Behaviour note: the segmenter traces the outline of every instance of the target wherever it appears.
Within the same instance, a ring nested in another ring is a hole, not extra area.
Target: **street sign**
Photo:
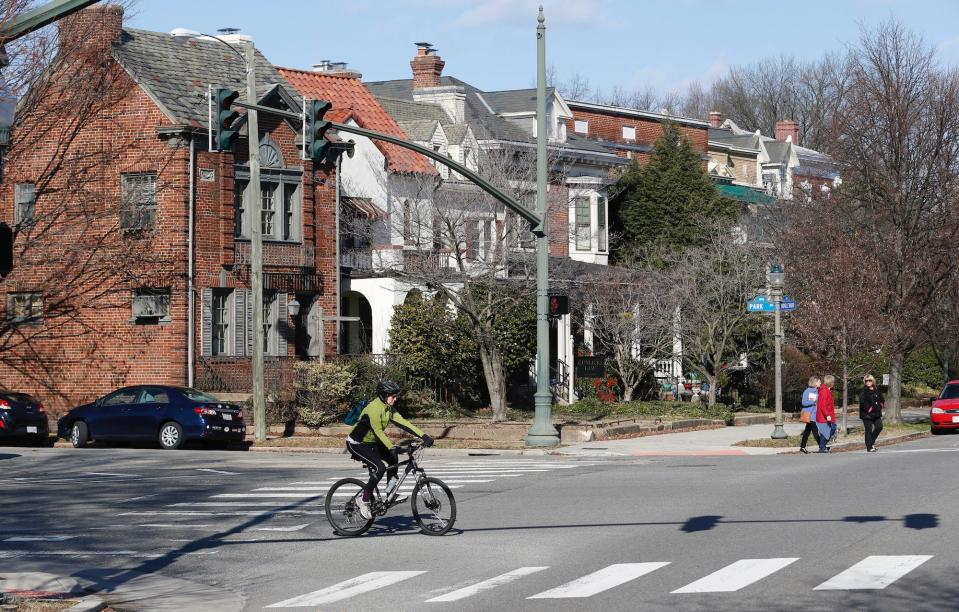
[[[767,312],[773,313],[775,309],[775,305],[772,300],[764,295],[758,295],[747,302],[746,308],[747,312],[756,312],[760,313]]]
[[[747,302],[746,308],[747,312],[762,313],[775,313],[775,303],[772,298],[760,294]],[[784,295],[780,304],[780,312],[790,312],[796,310],[796,302],[791,298]]]

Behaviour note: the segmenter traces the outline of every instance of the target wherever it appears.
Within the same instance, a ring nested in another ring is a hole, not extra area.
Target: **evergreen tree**
[[[666,123],[661,138],[656,141],[649,163],[642,165],[635,159],[617,183],[613,202],[618,214],[618,224],[623,237],[617,249],[619,260],[634,255],[642,256],[659,250],[678,251],[702,244],[705,236],[702,228],[717,219],[735,219],[740,207],[735,201],[722,197],[707,175],[703,159],[674,123]]]

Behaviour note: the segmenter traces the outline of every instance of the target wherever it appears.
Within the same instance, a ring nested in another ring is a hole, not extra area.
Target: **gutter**
[[[187,273],[188,289],[187,368],[187,386],[191,388],[194,386],[195,316],[194,275],[194,225],[195,191],[196,160],[195,149],[195,138],[191,136],[190,141],[188,203],[188,269]]]

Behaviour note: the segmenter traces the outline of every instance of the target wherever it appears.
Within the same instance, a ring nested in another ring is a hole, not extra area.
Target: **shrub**
[[[609,414],[611,409],[595,395],[591,397],[586,397],[574,403],[559,409],[563,412],[571,414],[599,416],[605,416]]]
[[[344,410],[344,405],[348,400],[353,389],[355,371],[351,364],[307,362],[297,362],[294,367],[297,408],[300,422],[310,427],[319,427],[336,419]]]

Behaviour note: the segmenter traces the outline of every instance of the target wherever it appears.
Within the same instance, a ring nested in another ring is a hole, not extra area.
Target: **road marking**
[[[10,537],[3,540],[5,542],[29,542],[46,541],[59,542],[76,538],[76,535],[47,535],[43,536],[20,536]]]
[[[160,558],[166,556],[205,556],[218,554],[218,550],[204,551],[182,552],[175,550],[161,552],[153,552],[149,553],[129,550],[101,551],[82,551],[78,550],[52,551],[17,550],[0,550],[0,558],[12,558],[58,556],[84,557],[91,556],[119,556],[141,558]]]
[[[426,600],[427,603],[434,602],[446,602],[457,601],[517,580],[525,576],[548,569],[548,566],[540,566],[536,567],[522,567],[467,587],[462,588],[438,597]]]
[[[672,593],[695,593],[728,592],[737,591],[778,571],[795,562],[799,558],[773,558],[771,559],[745,559],[737,561],[715,572],[679,589],[672,591]]]
[[[225,471],[208,468],[197,468],[196,471],[201,471],[214,473],[218,474],[229,475],[236,475],[239,473],[235,472]]]
[[[324,515],[325,511],[293,510],[269,510],[265,509],[261,511],[151,511],[142,511],[121,513],[117,516],[201,516],[205,517],[220,516],[268,516],[276,514],[303,515]]]
[[[276,507],[278,502],[261,501],[257,502],[225,501],[223,502],[186,502],[170,504],[167,507],[229,507],[244,506],[267,507]],[[318,502],[315,506],[319,507],[322,505]],[[307,508],[311,506],[303,506]]]
[[[311,607],[335,602],[394,584],[425,573],[424,571],[381,571],[379,572],[371,572],[336,584],[330,587],[302,595],[267,606],[267,608],[302,607]]]
[[[159,495],[160,494],[151,494],[147,495],[135,497],[120,500],[116,503],[124,503],[129,502],[136,501],[149,498]]]
[[[578,598],[589,597],[635,579],[652,572],[669,564],[669,562],[648,562],[646,563],[633,563],[615,564],[560,586],[529,597],[528,599],[567,598]]]
[[[252,531],[264,531],[285,532],[289,532],[298,531],[303,529],[307,527],[309,523],[305,524],[283,527],[263,527],[253,528]]]
[[[930,559],[932,555],[906,555],[904,556],[870,556],[816,587],[814,590],[843,590],[866,589],[883,589]]]
[[[265,498],[300,499],[305,500],[320,497],[319,493],[324,493],[324,491],[317,491],[317,495],[313,495],[298,493],[257,493],[235,494],[220,494],[211,496],[211,498],[220,498],[224,499],[237,498]],[[410,492],[415,487],[404,485],[399,490],[405,492]],[[454,489],[462,488],[462,485],[450,485],[449,488]],[[351,495],[354,493],[343,493],[347,495]]]
[[[80,475],[104,476],[127,477],[139,477],[139,474],[112,473],[96,472],[81,472]]]
[[[267,487],[254,489],[255,492],[268,491],[288,491],[311,492],[323,492],[329,490],[329,485],[325,486],[311,487]],[[456,480],[444,480],[444,483],[449,484],[489,483],[495,481],[490,479],[458,479]],[[414,485],[403,484],[400,488],[401,490],[406,489],[412,489]]]

